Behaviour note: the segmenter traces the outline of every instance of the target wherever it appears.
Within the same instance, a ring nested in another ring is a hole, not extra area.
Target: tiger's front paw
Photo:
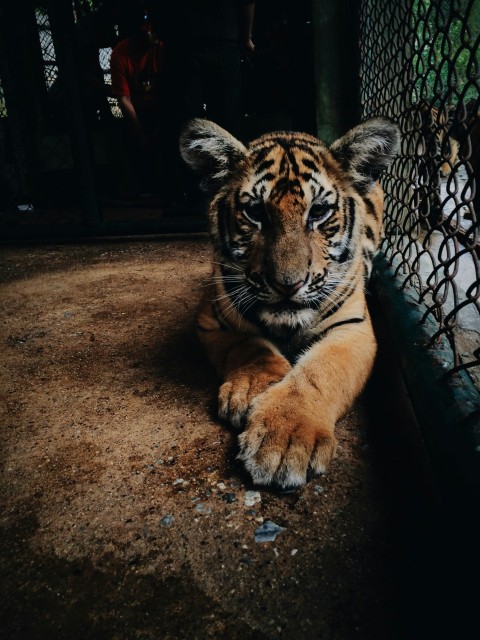
[[[318,474],[325,472],[336,451],[336,440],[333,434],[333,426],[322,426],[320,418],[302,411],[302,407],[294,406],[289,403],[277,405],[271,402],[262,402],[262,397],[257,405],[250,413],[245,431],[239,436],[240,450],[238,458],[243,461],[255,484],[267,485],[274,484],[282,488],[302,486],[306,481],[308,471]]]
[[[281,368],[277,367],[275,372],[256,371],[252,366],[251,372],[247,369],[228,380],[220,387],[218,399],[218,411],[219,417],[228,421],[236,428],[239,429],[244,425],[246,417],[252,404],[253,400],[271,386],[281,380],[289,369],[287,364]]]

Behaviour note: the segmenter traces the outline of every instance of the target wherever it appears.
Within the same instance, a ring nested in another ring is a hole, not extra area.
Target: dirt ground
[[[319,638],[323,640],[425,638],[424,627],[432,628],[427,594],[438,576],[431,574],[425,534],[432,496],[426,471],[414,457],[411,436],[403,429],[384,430],[392,406],[382,394],[378,373],[360,401],[338,426],[339,453],[328,473],[298,491],[282,493],[252,487],[235,458],[235,436],[215,419],[216,378],[197,344],[192,325],[193,312],[209,271],[210,251],[204,238],[172,239],[1,249],[1,471],[0,558],[2,638],[19,640],[39,638],[62,639]],[[282,528],[273,541],[256,541],[256,531],[269,520]],[[410,420],[394,412],[388,419],[389,426]]]

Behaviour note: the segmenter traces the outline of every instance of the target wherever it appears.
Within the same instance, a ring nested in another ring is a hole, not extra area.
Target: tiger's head
[[[201,186],[210,196],[209,219],[219,273],[225,292],[238,313],[278,334],[309,326],[321,315],[335,308],[344,291],[360,280],[362,288],[369,274],[372,258],[380,239],[383,204],[383,193],[377,182],[380,174],[390,163],[398,145],[399,135],[396,125],[387,119],[377,118],[359,125],[329,147],[314,137],[303,133],[277,132],[264,135],[245,146],[216,124],[205,119],[195,119],[188,124],[181,136],[180,148],[183,159],[202,176]]]

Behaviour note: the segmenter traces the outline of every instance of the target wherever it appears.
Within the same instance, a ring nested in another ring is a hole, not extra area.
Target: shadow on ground
[[[188,240],[79,246],[10,248],[3,251],[1,415],[1,594],[2,638],[14,640],[43,638],[122,639],[239,638],[366,639],[425,638],[425,630],[439,628],[429,617],[438,573],[427,575],[434,559],[427,553],[426,532],[440,511],[419,442],[409,434],[413,418],[399,408],[388,390],[389,371],[383,361],[366,394],[338,426],[339,453],[327,475],[312,480],[302,491],[287,493],[260,490],[257,495],[234,458],[235,438],[214,416],[217,380],[194,338],[192,316],[209,269],[210,252],[204,240]],[[255,543],[255,530],[268,519],[284,529],[273,542]],[[423,611],[420,586],[431,593]]]

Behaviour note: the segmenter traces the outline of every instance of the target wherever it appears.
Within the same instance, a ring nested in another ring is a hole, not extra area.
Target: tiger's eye
[[[245,217],[251,222],[257,226],[261,226],[267,219],[267,215],[264,203],[263,201],[257,201],[259,202],[254,202],[244,205],[242,211]]]
[[[308,216],[308,221],[311,226],[314,224],[318,225],[324,223],[336,210],[334,205],[327,203],[314,203],[311,207]]]

